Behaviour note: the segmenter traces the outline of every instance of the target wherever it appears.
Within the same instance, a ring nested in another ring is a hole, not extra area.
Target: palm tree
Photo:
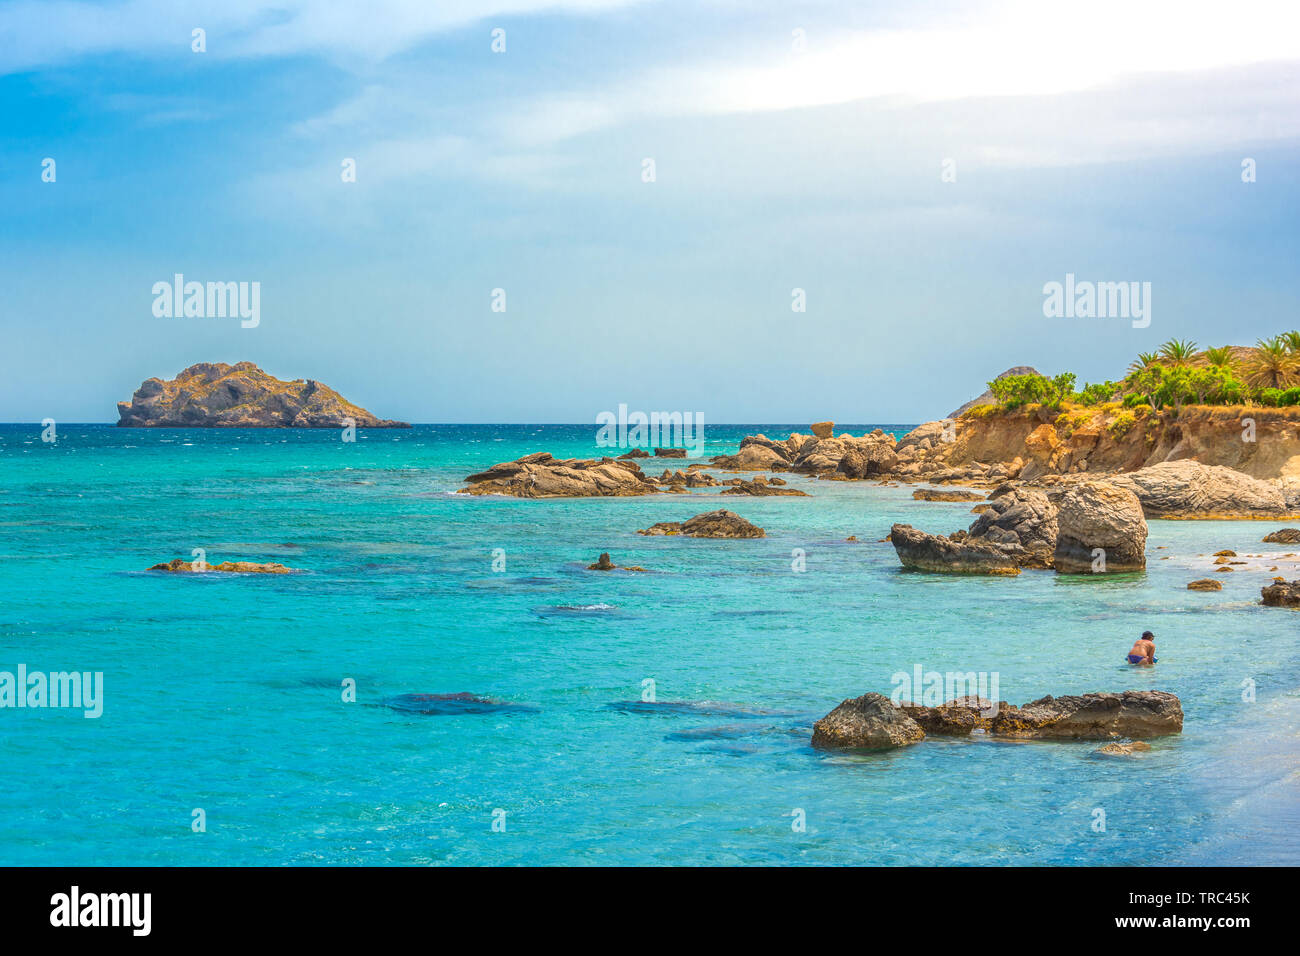
[[[1135,373],[1143,371],[1149,368],[1160,364],[1160,358],[1157,353],[1149,352],[1141,352],[1136,359],[1129,367],[1129,371]]]
[[[1192,358],[1196,352],[1197,346],[1194,341],[1172,339],[1160,346],[1160,356],[1170,365],[1176,367],[1189,365]]]
[[[1265,340],[1258,340],[1247,368],[1247,383],[1258,388],[1286,388],[1296,383],[1300,376],[1300,356],[1290,351],[1286,341],[1281,335]]]
[[[1292,331],[1282,333],[1279,337],[1284,343],[1291,354],[1300,354],[1300,331]]]
[[[1230,369],[1234,361],[1231,346],[1225,346],[1216,348],[1206,348],[1204,355],[1209,366],[1215,368]]]

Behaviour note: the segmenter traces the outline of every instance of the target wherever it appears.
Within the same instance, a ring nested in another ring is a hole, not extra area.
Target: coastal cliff
[[[1037,408],[1002,411],[986,404],[969,409],[962,417],[923,425],[899,441],[900,477],[919,477],[942,469],[980,469],[983,465],[1004,464],[1007,476],[1027,480],[1050,474],[1130,472],[1159,463],[1191,459],[1206,465],[1226,466],[1255,478],[1300,483],[1300,408],[1185,406],[1177,413],[1146,408],[1079,407],[1053,411]]]
[[[146,379],[128,402],[118,402],[119,427],[206,427],[267,428],[272,427],[341,428],[353,423],[357,428],[392,428],[411,427],[403,422],[380,419],[368,411],[348,401],[328,386],[312,380],[279,381],[249,361],[230,365],[222,363],[200,363],[187,368],[170,381],[154,378]]]

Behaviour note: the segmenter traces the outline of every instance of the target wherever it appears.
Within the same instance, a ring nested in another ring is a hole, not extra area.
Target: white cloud
[[[155,55],[171,50],[189,51],[192,30],[199,26],[207,32],[207,55],[215,58],[317,54],[344,61],[377,61],[407,49],[436,34],[493,18],[551,12],[591,14],[648,0],[368,0],[351,4],[332,0],[223,0],[218,4],[188,0],[121,0],[99,4],[74,0],[19,0],[0,6],[0,74],[66,63],[86,55],[116,52]]]

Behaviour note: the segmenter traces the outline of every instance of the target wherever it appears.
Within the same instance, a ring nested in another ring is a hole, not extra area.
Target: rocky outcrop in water
[[[379,419],[368,411],[349,402],[328,386],[312,380],[282,381],[271,376],[249,361],[230,365],[222,363],[199,363],[186,369],[170,382],[155,378],[145,380],[128,402],[118,402],[119,427],[208,427],[263,428],[270,427],[345,428],[350,422],[358,428],[411,427],[405,423]]]
[[[745,470],[794,471],[828,478],[849,479],[876,477],[888,473],[898,461],[894,451],[895,438],[879,428],[861,437],[845,435],[839,437],[793,434],[785,441],[776,441],[761,435],[749,436],[742,440],[738,453],[733,456],[720,456],[713,459],[714,466],[730,470]]]
[[[586,570],[605,571],[610,571],[619,570],[635,572],[646,572],[645,568],[638,566],[619,567],[614,564],[609,553],[601,553],[598,558],[597,562],[588,566]]]
[[[905,524],[893,524],[889,538],[903,567],[913,570],[947,573],[1014,575],[1020,573],[1020,566],[1014,556],[1005,549],[995,544],[975,541],[960,532],[961,537],[928,534]]]
[[[1145,567],[1146,524],[1138,500],[1131,492],[1095,480],[1056,490],[1055,499],[1039,489],[1003,486],[994,492],[989,508],[978,515],[967,531],[958,531],[949,536],[929,534],[902,523],[892,527],[890,537],[903,567],[927,571],[988,574],[1016,574],[1021,568],[1054,569],[1067,573],[1098,573],[1140,570]],[[1098,560],[1097,549],[1101,549],[1105,561]]]
[[[995,707],[992,702],[974,697],[958,698],[938,706],[908,704],[894,705],[890,699],[875,692],[844,701],[814,725],[812,745],[824,749],[888,749],[914,743],[931,734],[938,736],[967,736],[977,732],[1013,739],[1137,740],[1181,733],[1184,717],[1179,698],[1168,692],[1131,690],[1118,693],[1107,692],[1058,697],[1047,696],[1018,707],[1000,701]]]
[[[606,458],[595,460],[572,459],[558,460],[548,453],[542,452],[522,457],[515,461],[496,464],[486,471],[467,477],[468,486],[458,492],[471,495],[500,494],[522,498],[634,496],[658,493],[660,489],[645,476],[633,460]]]
[[[913,491],[912,497],[916,500],[936,502],[973,502],[985,500],[985,495],[961,489],[943,489],[923,488]]]
[[[1121,693],[1092,693],[1076,696],[1044,697],[1016,708],[1008,707],[992,720],[991,731],[994,735],[1026,739],[1079,739],[1148,738],[1181,733],[1184,717],[1179,697],[1169,692],[1128,690]]]
[[[215,564],[204,564],[197,567],[194,561],[182,559],[176,559],[152,566],[147,570],[182,574],[215,572],[222,573],[261,574],[289,574],[299,570],[276,563],[263,563],[240,561],[228,561]]]
[[[726,510],[719,510],[694,516],[684,522],[663,522],[655,524],[647,529],[639,530],[638,534],[649,536],[679,536],[709,538],[758,538],[766,536],[764,529],[753,524],[736,514]]]
[[[1300,608],[1300,580],[1289,582],[1278,580],[1271,584],[1264,587],[1261,592],[1263,605],[1270,606],[1292,608]]]
[[[858,698],[845,700],[827,715],[815,723],[812,736],[812,747],[830,750],[873,750],[890,749],[918,742],[926,736],[921,727],[886,697],[878,693],[870,692]]]
[[[750,481],[742,480],[724,490],[720,494],[724,496],[749,496],[753,497],[774,496],[799,496],[810,497],[807,493],[800,490],[787,487],[778,486],[761,476]]]
[[[979,514],[968,530],[969,539],[999,546],[1016,556],[1018,565],[1025,568],[1047,569],[1052,567],[1059,531],[1056,506],[1039,490],[1015,488],[995,496],[989,506]]]
[[[1061,573],[1108,573],[1143,570],[1145,566],[1145,546],[1148,530],[1141,503],[1131,491],[1103,481],[1090,481],[1075,485],[1055,501],[1058,532],[1052,564]]]
[[[1276,532],[1270,533],[1263,538],[1263,542],[1267,543],[1284,544],[1300,544],[1300,529],[1294,528],[1285,528]]]
[[[1199,579],[1189,583],[1186,589],[1197,591],[1222,591],[1222,582],[1211,579]]]

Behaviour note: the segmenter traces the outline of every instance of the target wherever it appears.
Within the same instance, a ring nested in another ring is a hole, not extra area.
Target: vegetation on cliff
[[[1177,415],[1185,405],[1278,407],[1300,406],[1300,332],[1293,331],[1258,341],[1254,348],[1225,346],[1198,351],[1196,343],[1172,338],[1156,352],[1139,354],[1122,380],[1087,384],[1081,391],[1074,391],[1076,375],[1066,372],[1051,378],[1037,373],[1004,376],[987,384],[995,400],[994,410],[1002,413],[1034,405],[1054,412],[1070,405],[1099,406],[1117,403],[1124,408],[1172,409]],[[1130,416],[1123,427],[1131,426],[1135,418]]]

